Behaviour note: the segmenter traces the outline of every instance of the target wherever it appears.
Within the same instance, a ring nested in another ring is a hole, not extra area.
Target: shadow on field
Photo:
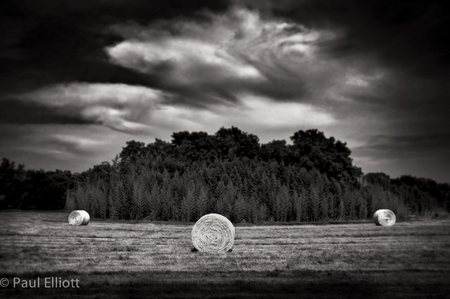
[[[65,271],[19,274],[10,273],[6,274],[0,274],[2,278],[8,278],[9,286],[0,289],[0,297],[5,298],[315,298],[426,298],[445,299],[450,290],[450,286],[445,283],[445,277],[449,277],[450,271],[424,271],[420,270],[402,271],[314,271],[310,270],[288,271],[280,271],[276,270],[263,272],[152,272],[148,271],[138,272],[105,272],[77,273],[73,271]],[[73,282],[69,287],[62,287],[69,282]]]

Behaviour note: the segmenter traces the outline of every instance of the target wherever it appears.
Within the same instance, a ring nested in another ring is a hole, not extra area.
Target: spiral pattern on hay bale
[[[235,235],[235,229],[232,223],[225,217],[219,214],[212,213],[203,216],[195,223],[191,234],[194,247],[201,252],[216,253],[229,251],[233,247]]]
[[[89,215],[86,211],[82,210],[74,210],[69,214],[68,219],[70,225],[78,225],[76,226],[82,225],[86,225],[88,224],[90,220],[90,216]]]
[[[390,226],[394,225],[396,221],[396,217],[394,212],[388,209],[382,209],[378,210],[374,213],[373,218],[376,225],[381,226]]]

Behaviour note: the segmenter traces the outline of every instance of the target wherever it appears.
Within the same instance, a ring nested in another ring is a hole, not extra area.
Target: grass
[[[88,226],[68,226],[67,213],[18,211],[14,212],[0,212],[1,225],[0,230],[0,278],[35,279],[39,277],[59,277],[64,280],[79,279],[81,288],[56,289],[9,287],[0,289],[0,297],[15,298],[29,297],[38,298],[282,298],[298,298],[299,293],[305,298],[382,298],[431,298],[450,293],[450,219],[424,219],[420,221],[402,222],[390,227],[379,227],[370,222],[321,225],[291,225],[237,226],[235,243],[232,252],[217,255],[192,251],[191,224],[169,224],[129,221],[112,222],[93,219]]]

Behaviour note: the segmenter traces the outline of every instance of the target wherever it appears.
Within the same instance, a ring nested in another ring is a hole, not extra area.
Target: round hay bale
[[[86,211],[82,210],[74,210],[69,214],[68,219],[70,225],[78,225],[76,226],[82,225],[86,225],[88,224],[90,220],[90,216],[89,215]]]
[[[377,226],[390,226],[394,225],[396,221],[396,217],[394,212],[388,209],[380,209],[375,212],[373,216],[374,221]]]
[[[191,233],[193,245],[198,251],[202,252],[217,253],[230,251],[234,243],[235,233],[235,229],[232,223],[225,217],[219,214],[212,213],[202,216],[195,224]]]

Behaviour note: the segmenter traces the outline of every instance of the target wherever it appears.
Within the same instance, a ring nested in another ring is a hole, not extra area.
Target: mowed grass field
[[[265,225],[261,226],[237,225],[235,242],[232,252],[214,255],[192,251],[191,232],[193,223],[183,224],[158,222],[110,221],[92,219],[88,226],[69,226],[67,220],[68,213],[44,212],[3,211],[0,215],[0,279],[6,278],[9,283],[7,287],[0,287],[0,298],[441,298],[450,298],[450,219],[422,219],[398,223],[392,227],[380,227],[369,221],[345,224],[309,225]],[[68,287],[44,284],[45,279],[73,282]]]

